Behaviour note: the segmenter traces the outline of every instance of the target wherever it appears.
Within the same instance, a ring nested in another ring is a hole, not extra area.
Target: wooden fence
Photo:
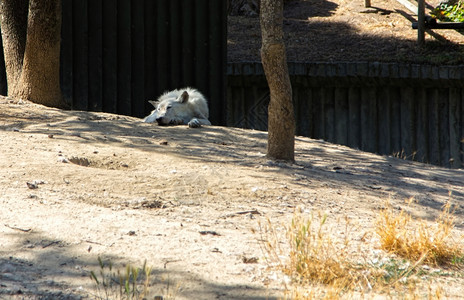
[[[145,100],[155,98],[164,91],[185,86],[193,86],[201,90],[210,101],[212,120],[215,124],[223,124],[225,120],[223,112],[225,103],[226,13],[226,2],[214,0],[117,0],[63,0],[62,53],[62,84],[64,96],[70,98],[75,109],[98,110],[142,117],[152,108]]]
[[[201,90],[209,100],[213,124],[224,124],[225,90],[227,1],[208,0],[62,0],[62,12],[63,16],[61,54],[61,84],[64,98],[74,109],[102,111],[142,117],[152,109],[147,99],[156,99],[163,91],[186,86],[193,86]],[[0,92],[6,94],[6,84],[4,72],[4,61],[0,65]]]
[[[297,125],[297,134],[344,145],[375,153],[393,155],[424,162],[455,168],[464,167],[464,66],[436,66],[387,63],[295,63],[289,65],[293,90],[293,95]],[[228,64],[227,112],[227,125],[265,130],[267,129],[267,107],[269,100],[269,93],[261,64],[256,63],[240,64]]]

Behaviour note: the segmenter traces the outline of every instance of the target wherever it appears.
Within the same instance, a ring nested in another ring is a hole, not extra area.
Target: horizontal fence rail
[[[289,69],[293,91],[293,97],[297,127],[297,134],[348,146],[375,153],[390,155],[453,168],[462,168],[464,160],[464,66],[450,66],[404,65],[392,63],[289,63]],[[269,92],[261,64],[257,63],[234,63],[227,66],[228,82],[227,125],[262,130],[267,130],[267,108],[269,101]]]

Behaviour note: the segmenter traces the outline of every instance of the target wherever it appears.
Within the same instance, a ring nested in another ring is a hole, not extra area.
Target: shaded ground
[[[317,61],[402,61],[407,62],[441,64],[439,63],[455,64],[464,62],[463,48],[464,42],[464,35],[454,30],[435,30],[426,35],[426,46],[422,48],[417,46],[417,31],[412,29],[411,22],[416,21],[418,17],[395,0],[372,0],[372,8],[364,8],[364,1],[338,0],[296,0],[286,3],[284,14],[284,29],[288,60],[292,62]],[[228,27],[228,62],[253,61],[260,61],[259,52],[261,44],[261,38],[258,17],[230,16]],[[428,9],[435,5],[440,1],[428,1]]]
[[[296,207],[308,214],[319,211],[327,212],[334,236],[348,236],[354,247],[353,258],[371,259],[377,255],[378,240],[372,231],[374,219],[389,197],[397,208],[404,207],[404,198],[413,197],[418,201],[411,209],[412,214],[433,220],[453,191],[452,199],[457,205],[457,233],[461,234],[464,228],[464,171],[446,169],[363,152],[303,137],[297,137],[295,164],[276,163],[265,159],[266,132],[211,126],[193,130],[184,126],[164,127],[142,123],[136,118],[108,114],[58,110],[27,103],[15,104],[2,97],[0,106],[0,299],[73,299],[88,298],[96,293],[88,276],[91,270],[98,271],[97,256],[111,260],[120,267],[129,262],[141,266],[145,259],[154,269],[153,295],[175,294],[177,299],[276,299],[282,294],[283,286],[279,277],[269,270],[261,249],[259,223],[269,219],[279,228],[290,220]],[[462,278],[446,275],[430,277],[426,283],[443,286],[446,297],[459,297],[464,291]],[[346,216],[357,230],[347,231],[343,221]]]

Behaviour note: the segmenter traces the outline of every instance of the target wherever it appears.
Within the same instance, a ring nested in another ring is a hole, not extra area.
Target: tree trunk
[[[48,106],[57,107],[63,107],[64,105],[60,87],[60,63],[61,19],[61,0],[30,0],[27,30],[27,37],[22,69],[21,76],[12,96],[15,97],[25,99]]]
[[[283,22],[283,0],[261,0],[261,5],[260,22],[262,34],[262,39],[261,58],[270,91],[270,101],[268,111],[268,142],[267,157],[274,159],[280,159],[290,161],[294,161],[294,147],[295,121],[292,98],[292,90],[288,72],[282,26]]]
[[[28,6],[29,0],[3,0],[1,2],[1,28],[7,79],[8,91],[8,95],[13,95],[21,73],[26,42],[27,24]]]

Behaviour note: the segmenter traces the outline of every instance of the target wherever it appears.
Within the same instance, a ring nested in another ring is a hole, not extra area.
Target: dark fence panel
[[[153,109],[147,100],[156,98],[165,91],[188,86],[197,88],[206,96],[209,102],[211,123],[218,125],[224,125],[226,121],[225,107],[226,99],[226,74],[227,2],[222,0],[62,0],[62,6],[61,83],[64,100],[71,105],[73,109],[101,111],[144,117]],[[4,60],[0,59],[0,94],[6,95],[7,90]]]
[[[153,108],[146,100],[157,98],[163,91],[189,86],[198,88],[209,100],[212,123],[220,125],[225,124],[225,117],[226,21],[226,1],[210,0],[116,0],[63,0],[62,51],[61,78],[64,97],[74,109],[103,111],[143,117]]]
[[[143,117],[153,109],[147,100],[156,98],[165,91],[188,86],[198,88],[208,99],[212,124],[224,125],[226,120],[225,109],[226,76],[226,23],[227,14],[226,1],[218,0],[77,0],[62,0],[62,8],[61,81],[63,96],[73,109],[102,111]],[[0,94],[6,95],[7,91],[4,60],[0,60]]]
[[[430,66],[371,63],[307,63],[289,64],[293,93],[293,98],[297,123],[297,134],[336,143],[371,152],[390,155],[455,168],[464,168],[464,66]],[[228,64],[228,78],[227,125],[262,130],[267,130],[267,108],[269,100],[269,92],[261,64]]]

